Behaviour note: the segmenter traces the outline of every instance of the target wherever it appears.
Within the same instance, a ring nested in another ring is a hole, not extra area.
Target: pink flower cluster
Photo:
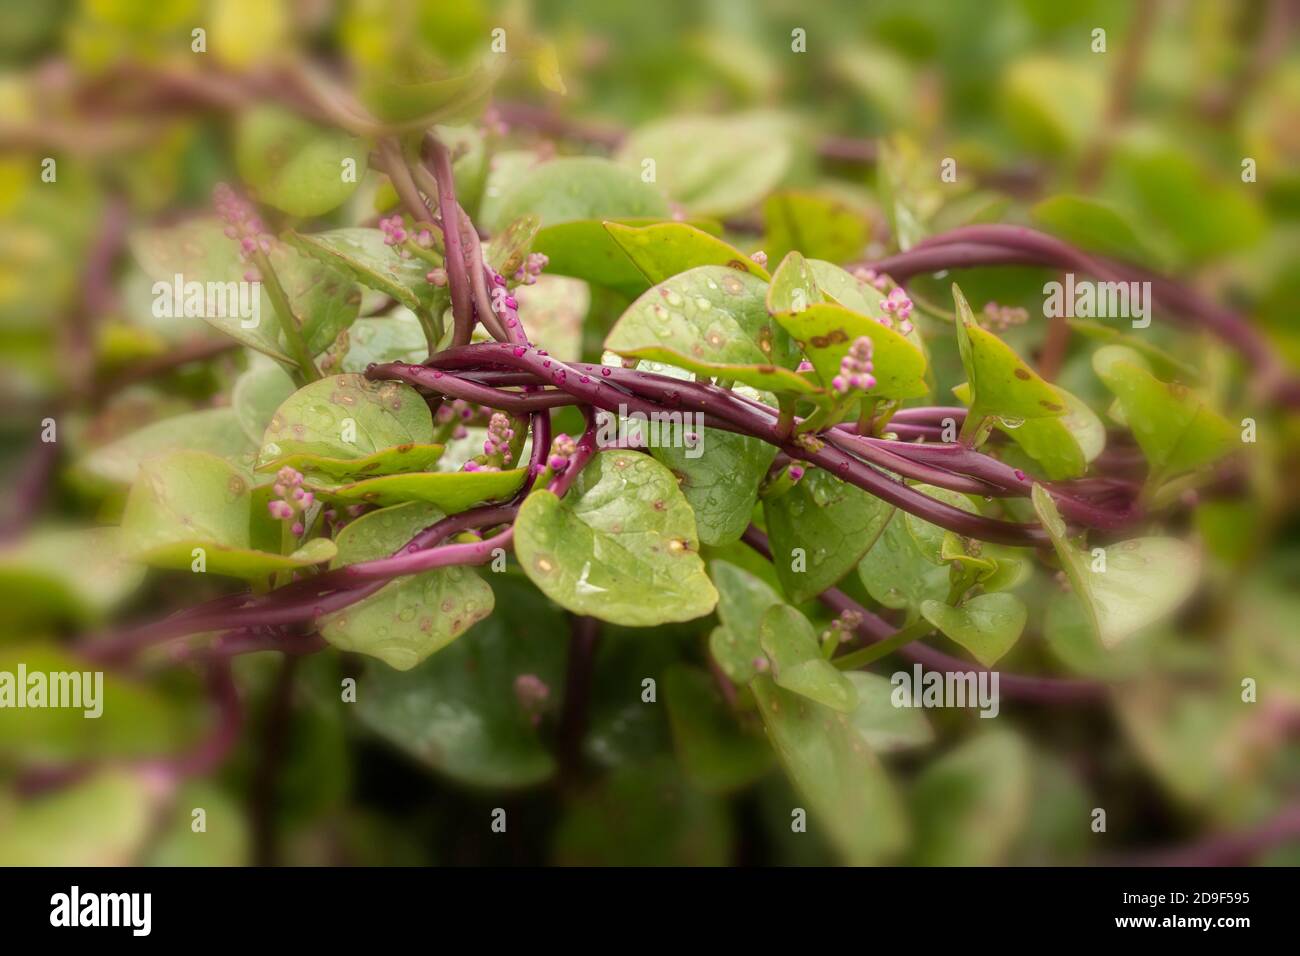
[[[1028,319],[1028,311],[1022,307],[1002,306],[991,300],[985,306],[980,324],[991,330],[1001,332],[1012,326],[1024,324]]]
[[[852,343],[848,352],[841,360],[840,373],[832,379],[832,388],[843,396],[853,389],[864,391],[872,388],[877,384],[873,373],[873,364],[872,360],[873,344],[870,338],[861,336]]]
[[[290,530],[298,537],[306,531],[300,516],[314,504],[314,493],[302,489],[303,475],[291,467],[287,466],[279,470],[273,490],[277,497],[268,502],[268,510],[272,517],[278,520],[295,521]]]
[[[881,304],[881,308],[887,314],[881,322],[888,326],[893,326],[889,316],[896,316],[898,320],[898,331],[905,335],[914,330],[909,318],[914,304],[901,287],[896,287],[891,290],[886,298]]]
[[[248,263],[256,252],[268,253],[271,248],[271,237],[267,232],[253,204],[238,196],[230,186],[220,182],[213,190],[213,201],[216,212],[225,224],[224,235],[239,242],[241,259]],[[244,273],[244,280],[249,282],[258,281],[259,276],[255,268],[251,268]]]
[[[510,442],[516,435],[510,427],[510,420],[504,413],[494,412],[489,420],[488,431],[488,436],[484,443],[484,454],[490,456],[499,456],[504,464],[510,464],[512,457]]]
[[[389,246],[399,246],[405,242],[408,237],[403,216],[398,212],[389,217],[380,219],[378,224],[381,231],[384,235],[385,244]]]
[[[876,272],[875,270],[863,267],[858,267],[852,272],[855,278],[870,285],[879,291],[884,291],[888,285],[888,278]]]
[[[572,437],[566,434],[559,434],[553,440],[548,461],[549,467],[556,473],[563,472],[568,466],[570,461],[577,454],[577,443]]]
[[[457,421],[452,433],[452,439],[461,439],[466,437],[468,432],[464,423],[470,421],[475,416],[475,409],[467,401],[457,399],[448,404],[442,404],[435,415],[435,421],[439,424],[445,425]]]
[[[542,253],[530,253],[514,275],[515,281],[525,285],[533,285],[541,273],[549,263],[549,257]]]

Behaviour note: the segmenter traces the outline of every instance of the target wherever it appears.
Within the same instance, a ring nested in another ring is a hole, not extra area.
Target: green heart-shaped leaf
[[[398,578],[361,602],[320,619],[320,634],[339,649],[372,655],[398,670],[408,670],[447,645],[492,612],[494,601],[493,591],[472,569],[454,566]],[[431,505],[414,502],[370,513],[347,525],[336,539],[338,553],[332,565],[336,567],[386,557],[401,549],[411,538],[446,515]]]
[[[262,105],[242,112],[236,128],[235,157],[241,178],[254,189],[259,200],[295,216],[318,216],[340,206],[352,193],[367,169],[367,148],[358,140],[336,131],[317,126],[280,107]],[[355,175],[345,175],[347,161],[351,161]]]
[[[1019,424],[996,420],[995,426],[1019,445],[1022,450],[1042,466],[1046,477],[1054,481],[1081,476],[1091,461],[1104,449],[1106,437],[1105,426],[1088,405],[1072,394],[1057,386],[1056,391],[1064,401],[1067,410],[1059,417],[1022,420]],[[952,389],[954,395],[964,403],[969,403],[970,395],[969,385],[965,383]]]
[[[353,325],[349,332],[349,348],[342,362],[342,371],[350,373],[362,373],[372,364],[395,362],[419,363],[428,356],[428,343],[417,316],[409,310],[400,307],[392,315],[368,318]]]
[[[921,548],[904,519],[893,513],[875,542],[857,565],[859,577],[873,599],[886,607],[918,611],[925,599],[945,600],[949,589],[949,572],[946,564],[937,566]]]
[[[1049,493],[1036,483],[1031,494],[1035,510],[1051,539],[1072,587],[1087,609],[1097,635],[1104,647],[1113,647],[1176,610],[1193,593],[1199,576],[1200,560],[1195,548],[1179,539],[1164,537],[1147,537],[1128,540],[1105,548],[1101,554],[1086,554],[1067,538],[1065,526]]]
[[[871,224],[864,212],[851,206],[840,197],[829,191],[820,192],[783,190],[769,196],[764,203],[763,213],[766,230],[764,249],[771,260],[778,261],[795,249],[807,257],[840,262],[850,262],[862,253],[870,237]]]
[[[888,504],[864,491],[840,480],[822,469],[810,468],[802,479],[784,492],[763,498],[764,513],[777,574],[783,589],[792,602],[799,603],[812,598],[836,584],[868,552],[886,527],[893,510]]]
[[[1185,386],[1162,382],[1140,365],[1128,359],[1127,350],[1119,346],[1107,346],[1095,352],[1093,363],[1098,375],[1115,396],[1127,423],[1151,465],[1153,482],[1204,466],[1226,455],[1238,439],[1238,434],[1231,424]]]
[[[767,675],[759,675],[751,684],[769,737],[792,783],[809,803],[811,829],[822,834],[853,866],[880,863],[897,853],[906,839],[906,819],[886,773],[848,717],[779,687]]]
[[[622,356],[663,362],[704,376],[730,378],[761,390],[803,393],[815,391],[815,386],[792,370],[798,362],[798,351],[786,333],[768,315],[765,304],[766,282],[755,276],[722,266],[704,266],[687,271],[648,290],[627,308],[607,337],[605,348]]]
[[[410,386],[393,381],[374,382],[358,374],[341,374],[322,379],[297,390],[276,411],[266,429],[258,459],[258,470],[265,473],[286,466],[339,479],[417,471],[430,467],[440,456],[444,447],[433,443],[433,420],[426,401]]]
[[[921,612],[925,619],[952,640],[966,649],[984,666],[990,667],[1015,645],[1023,630],[1027,617],[1027,609],[1020,599],[1009,593],[988,593],[977,595],[957,608],[932,599],[922,603]]]
[[[605,227],[611,223],[604,219],[584,219],[547,226],[539,232],[533,246],[534,250],[548,256],[547,273],[581,279],[596,285],[615,290],[631,299],[639,295],[652,285],[611,233]],[[658,217],[618,217],[615,224],[632,228],[653,226],[663,219]],[[721,231],[721,226],[713,220],[693,220],[691,224],[707,234]]]
[[[231,404],[241,429],[248,440],[260,447],[264,434],[276,411],[296,390],[293,380],[281,366],[269,362],[252,366],[238,377],[232,390]]]
[[[207,572],[249,579],[326,562],[335,555],[334,542],[319,537],[288,556],[251,548],[252,496],[248,475],[219,458],[203,452],[183,451],[143,461],[123,513],[121,537],[123,552],[130,558],[156,567],[190,571],[194,567],[196,549],[201,549]]]
[[[622,451],[599,452],[585,468],[563,500],[544,488],[527,496],[515,524],[515,550],[525,572],[542,591],[566,609],[625,626],[648,626],[697,618],[714,610],[718,596],[704,571],[692,512],[670,471],[648,456]]]
[[[289,231],[284,236],[284,240],[303,254],[348,275],[364,286],[382,292],[410,310],[433,309],[435,304],[445,299],[447,292],[432,285],[425,279],[429,265],[417,257],[404,258],[392,247],[385,244],[383,233],[378,229],[350,227],[317,233],[305,234]]]
[[[768,608],[761,619],[759,631],[761,647],[772,663],[773,677],[778,686],[843,713],[852,712],[859,702],[854,685],[822,655],[816,635],[809,621],[795,608],[783,604]]]

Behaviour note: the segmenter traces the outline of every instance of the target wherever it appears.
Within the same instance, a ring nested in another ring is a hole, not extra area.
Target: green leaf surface
[[[531,213],[518,218],[510,223],[489,242],[485,251],[486,258],[492,269],[509,279],[523,264],[540,229],[540,217]]]
[[[1035,483],[1032,494],[1035,511],[1050,537],[1073,589],[1087,609],[1097,636],[1104,647],[1112,648],[1176,610],[1193,593],[1199,577],[1200,559],[1196,550],[1188,543],[1172,537],[1147,537],[1132,539],[1107,547],[1100,556],[1083,551],[1068,539],[1065,526],[1049,493]]]
[[[929,390],[924,379],[926,364],[924,355],[904,336],[876,321],[832,303],[817,303],[798,313],[778,313],[775,318],[808,357],[824,386],[829,388],[833,378],[839,374],[841,361],[858,338],[866,337],[871,340],[873,369],[876,385],[863,393],[874,398],[891,399],[913,398],[925,395]]]
[[[80,471],[112,484],[129,485],[134,481],[143,460],[172,452],[185,450],[206,452],[238,464],[251,463],[251,456],[256,446],[243,432],[237,410],[227,407],[197,411],[159,420],[91,452],[77,465]]]
[[[1024,825],[1029,808],[1030,792],[1031,756],[1020,736],[1007,730],[981,733],[928,765],[915,783],[909,801],[918,825],[913,860],[917,865],[944,866],[988,866],[1002,862]]]
[[[886,526],[894,509],[883,501],[821,469],[810,467],[802,479],[785,492],[763,498],[763,507],[775,568],[783,589],[792,602],[800,603],[835,585],[872,548]]]
[[[821,655],[821,649],[811,624],[799,611],[787,605],[776,605],[765,611],[760,623],[760,645],[772,664],[773,678],[778,686],[841,713],[851,713],[859,704],[854,684]]]
[[[253,188],[259,200],[294,216],[318,216],[339,206],[351,195],[366,171],[368,150],[360,141],[340,132],[317,126],[278,106],[261,105],[240,113],[235,134],[235,159],[241,178]],[[356,176],[344,177],[344,160],[351,160],[355,165]]]
[[[738,725],[737,716],[726,706],[709,674],[703,670],[676,664],[664,675],[664,699],[668,712],[675,747],[684,776],[693,784],[708,793],[728,793],[747,786],[766,773],[772,764],[772,750],[761,737],[745,731]]]
[[[751,684],[769,737],[792,783],[808,804],[810,832],[819,832],[851,865],[868,865],[887,861],[899,851],[906,837],[906,821],[888,776],[873,753],[866,746],[850,718],[777,686],[768,676],[761,675]]]
[[[1152,480],[1156,481],[1204,466],[1226,455],[1239,440],[1239,434],[1233,426],[1186,386],[1162,382],[1140,365],[1127,359],[1128,351],[1120,346],[1106,346],[1094,353],[1093,364],[1098,375],[1116,397],[1126,422],[1151,465]]]
[[[296,387],[290,375],[277,363],[256,364],[240,375],[236,381],[231,395],[231,405],[243,433],[252,444],[260,447],[264,434],[276,411],[294,392]]]
[[[290,555],[274,554],[251,547],[252,495],[248,475],[215,456],[203,452],[183,451],[144,461],[127,500],[122,522],[121,541],[125,556],[156,567],[192,571],[196,549],[202,549],[206,572],[250,579],[325,562],[334,557],[335,545],[327,539],[315,538]]]
[[[425,277],[429,270],[426,263],[417,257],[404,258],[384,242],[384,234],[376,228],[349,227],[308,234],[289,231],[284,236],[284,240],[304,255],[346,275],[362,285],[387,295],[408,309],[416,311],[441,299],[446,293],[429,283]]]
[[[482,503],[509,499],[521,488],[527,474],[526,467],[504,471],[417,472],[379,476],[348,483],[336,483],[310,478],[306,483],[317,495],[327,500],[344,504],[369,504],[386,507],[414,501],[432,504],[449,514],[456,514]]]
[[[1027,610],[1023,602],[1012,594],[1001,592],[976,595],[957,608],[932,599],[922,602],[921,609],[922,616],[950,639],[967,650],[984,666],[991,667],[1013,647],[1022,634],[1027,618]]]
[[[718,596],[703,569],[694,517],[671,472],[648,456],[622,451],[599,452],[585,468],[563,500],[546,489],[533,491],[523,503],[515,524],[515,550],[524,571],[542,591],[566,609],[624,626],[647,626],[696,618],[713,611]]]
[[[494,592],[472,569],[454,566],[398,578],[362,601],[321,619],[320,632],[325,639],[341,650],[372,655],[398,670],[410,670],[434,652],[439,651],[493,611]],[[331,565],[335,567],[386,557],[396,552],[419,532],[446,516],[434,506],[414,502],[369,513],[347,525],[336,539],[338,553]]]
[[[724,266],[751,274],[766,281],[770,277],[764,268],[726,242],[686,222],[668,222],[638,227],[606,222],[604,228],[637,268],[651,286],[694,268],[707,265]]]
[[[945,600],[949,589],[949,573],[946,565],[937,566],[922,550],[915,537],[908,531],[907,522],[895,513],[887,522],[882,533],[858,564],[859,577],[873,599],[886,607],[918,611],[925,600]]]
[[[782,181],[795,159],[793,124],[785,117],[775,113],[755,112],[726,116],[676,116],[653,122],[632,131],[618,150],[619,161],[635,169],[644,169],[646,159],[654,162],[655,175],[669,196],[695,215],[728,216],[754,207]]]
[[[709,641],[710,653],[728,678],[737,685],[747,685],[758,672],[754,662],[764,657],[758,627],[767,608],[785,603],[782,597],[760,578],[727,561],[714,560],[709,563],[709,572],[719,595],[717,611],[723,625],[711,632]]]
[[[142,775],[123,770],[104,770],[85,780],[22,803],[7,793],[0,797],[0,848],[0,866],[127,866],[134,863],[150,834],[159,796]]]
[[[1041,465],[1047,479],[1060,480],[1082,476],[1088,465],[1104,449],[1106,438],[1105,425],[1085,402],[1057,386],[1056,390],[1064,402],[1067,410],[1058,418],[1026,419],[1013,427],[1003,420],[995,420],[995,427],[1010,438],[1028,455]],[[970,392],[968,384],[964,383],[953,388],[953,394],[964,403],[969,403]]]
[[[0,550],[0,621],[22,621],[30,623],[48,619],[69,619],[84,623],[98,620],[128,597],[141,584],[144,570],[123,559],[119,531],[115,528],[39,528]]]
[[[848,716],[852,727],[862,738],[870,750],[878,754],[927,747],[934,740],[934,732],[922,708],[895,706],[892,697],[895,687],[888,677],[866,671],[850,671],[843,674],[853,685],[857,694],[858,704]]]
[[[539,232],[533,247],[535,251],[546,254],[549,259],[546,271],[550,274],[578,278],[634,298],[652,285],[606,227],[612,222],[605,219],[584,219],[548,226]],[[650,227],[662,222],[663,216],[649,217],[618,217],[612,224],[634,228]],[[696,219],[690,224],[707,235],[722,229],[716,221]]]
[[[393,362],[419,363],[428,356],[428,344],[418,318],[409,310],[400,308],[390,315],[363,319],[355,323],[349,331],[349,348],[342,362],[342,371],[349,373],[363,373],[370,364]]]
[[[358,374],[342,374],[321,379],[294,392],[275,412],[266,429],[258,459],[257,471],[268,472],[287,466],[337,479],[418,471],[431,467],[441,455],[444,447],[433,443],[433,420],[427,404],[414,388],[399,382],[369,380]]]
[[[1055,387],[1045,381],[997,336],[978,325],[961,290],[954,284],[952,288],[957,311],[956,330],[962,364],[967,374],[971,402],[967,423],[977,424],[994,415],[1005,423],[1062,415],[1066,409],[1064,400]]]
[[[776,392],[809,393],[816,388],[792,369],[798,364],[798,352],[792,340],[768,315],[765,304],[766,283],[758,277],[721,266],[703,266],[682,273],[648,290],[627,309],[606,338],[605,348],[625,357],[659,361],[706,376],[733,379],[758,389]]]
[[[530,674],[549,687],[548,714],[563,697],[564,663],[568,629],[562,615],[532,588],[501,575],[493,580],[498,596],[496,611],[467,634],[409,671],[398,671],[377,662],[369,662],[358,684],[357,712],[362,723],[414,759],[459,781],[478,787],[525,787],[543,782],[554,773],[555,762],[514,691],[517,678]]]
[[[495,232],[516,219],[529,214],[537,216],[544,228],[579,220],[597,220],[648,217],[666,218],[669,212],[668,204],[658,189],[642,180],[636,172],[610,160],[594,157],[563,157],[535,166],[506,188],[485,227]]]
[[[849,262],[861,254],[870,238],[871,223],[861,209],[852,206],[830,191],[783,190],[772,194],[764,201],[763,212],[766,231],[763,242],[765,251],[771,261],[779,261],[796,249],[806,257],[839,262]]]

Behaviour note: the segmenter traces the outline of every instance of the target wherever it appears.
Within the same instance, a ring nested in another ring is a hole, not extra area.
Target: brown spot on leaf
[[[1017,378],[1023,380],[1028,380],[1032,377],[1029,371],[1021,367],[1016,367],[1013,372]]]

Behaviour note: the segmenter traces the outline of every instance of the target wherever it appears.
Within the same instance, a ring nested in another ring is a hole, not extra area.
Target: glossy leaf
[[[1011,594],[1002,592],[976,595],[958,607],[931,600],[921,603],[921,614],[947,637],[966,649],[984,666],[990,667],[1010,650],[1021,636],[1027,619],[1027,609],[1020,599]]]
[[[493,611],[493,590],[470,568],[454,566],[398,578],[358,603],[320,619],[320,634],[339,649],[372,655],[398,670],[410,670],[434,652],[439,651]],[[418,533],[444,517],[443,512],[427,504],[414,502],[369,513],[345,526],[336,539],[338,553],[331,565],[335,567],[386,557],[396,552]]]
[[[726,242],[685,222],[669,222],[637,227],[606,221],[604,228],[632,262],[650,285],[655,285],[683,272],[705,265],[719,265],[746,272],[766,281],[770,277],[764,268]]]
[[[918,611],[925,600],[945,600],[949,589],[949,573],[946,565],[937,566],[921,549],[916,539],[908,530],[906,521],[897,514],[893,514],[876,541],[858,564],[858,575],[872,597],[886,607]]]
[[[303,254],[347,275],[365,287],[376,290],[394,299],[404,307],[416,311],[439,300],[446,293],[426,281],[427,264],[417,257],[403,258],[391,247],[385,244],[383,233],[378,229],[350,227],[310,234],[287,232],[284,240]]]
[[[299,389],[277,409],[266,429],[258,459],[258,471],[269,472],[287,466],[339,479],[417,471],[430,467],[442,453],[442,445],[433,444],[433,421],[428,405],[413,387],[392,381],[371,381],[359,374],[344,374],[325,378]]]
[[[1060,480],[1082,476],[1086,472],[1088,464],[1098,456],[1105,446],[1106,434],[1103,422],[1084,401],[1057,386],[1056,391],[1063,400],[1066,410],[1060,417],[1028,419],[1018,423],[995,420],[995,427],[1010,438],[1043,468],[1045,477],[1051,480]],[[964,383],[953,388],[953,394],[963,403],[969,402],[970,388]]]
[[[1087,609],[1096,634],[1104,647],[1111,648],[1176,610],[1193,593],[1199,576],[1200,560],[1195,548],[1182,540],[1168,537],[1147,537],[1133,539],[1109,546],[1100,557],[1081,550],[1068,539],[1065,526],[1048,492],[1036,484],[1033,489],[1033,503],[1039,519],[1050,536],[1072,587]]]
[[[515,550],[526,575],[546,594],[566,609],[624,626],[646,626],[693,619],[713,611],[718,596],[703,569],[693,514],[670,471],[647,456],[623,451],[598,452],[562,500],[546,489],[534,491],[524,502],[515,524]]]
[[[283,367],[272,363],[258,364],[242,373],[236,381],[231,395],[231,405],[243,433],[250,442],[260,447],[264,434],[276,411],[296,390],[293,380]]]
[[[776,605],[765,611],[760,623],[760,643],[771,664],[773,678],[778,686],[841,713],[852,712],[858,705],[857,693],[853,684],[822,655],[816,634],[807,619],[797,610],[787,605]]]
[[[828,190],[820,192],[783,190],[769,196],[762,207],[765,225],[764,250],[771,261],[781,261],[789,252],[797,250],[806,257],[839,262],[849,262],[861,254],[870,237],[871,224],[861,208],[855,208]]]
[[[705,376],[722,376],[760,389],[777,392],[810,392],[816,388],[793,371],[799,355],[788,335],[768,317],[765,305],[766,283],[757,277],[725,267],[705,266],[690,270],[649,289],[626,310],[606,338],[605,347],[621,356],[664,362]]]
[[[428,345],[424,332],[416,315],[407,309],[399,308],[390,315],[365,319],[354,324],[349,331],[349,348],[342,362],[342,371],[349,373],[363,373],[371,363],[401,362],[419,363],[428,356]]]
[[[1064,400],[1058,391],[1039,376],[1008,346],[995,335],[976,324],[969,305],[958,287],[954,283],[953,293],[957,308],[956,329],[962,363],[968,377],[971,400],[968,422],[978,423],[992,416],[1011,422],[1062,415],[1066,409]]]
[[[872,548],[889,521],[893,508],[865,491],[838,479],[823,469],[810,468],[802,479],[786,492],[764,498],[763,505],[776,571],[786,594],[795,604],[810,599],[838,582]]]

